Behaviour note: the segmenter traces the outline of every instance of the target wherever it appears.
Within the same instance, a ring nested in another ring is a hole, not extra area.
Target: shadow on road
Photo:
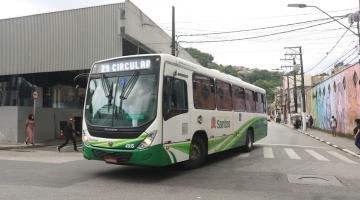
[[[244,153],[243,148],[234,149],[210,155],[208,157],[205,164],[201,167],[197,169],[188,170],[180,163],[174,165],[163,167],[156,168],[154,167],[123,166],[118,166],[113,169],[104,171],[100,171],[95,174],[96,176],[108,179],[117,180],[127,181],[132,182],[151,183],[155,183],[184,176],[191,176],[195,173],[197,175],[202,174],[206,174],[206,171],[210,169],[210,168],[214,168],[216,163],[224,163],[243,153]],[[254,146],[254,150],[259,147]]]

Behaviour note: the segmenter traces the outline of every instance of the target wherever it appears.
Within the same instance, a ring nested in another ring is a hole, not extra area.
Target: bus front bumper
[[[168,165],[172,164],[168,154],[164,148],[162,144],[155,145],[144,149],[127,150],[110,148],[101,148],[92,146],[88,144],[83,144],[83,155],[85,159],[92,160],[101,160],[111,164],[128,165],[150,166],[159,167]]]

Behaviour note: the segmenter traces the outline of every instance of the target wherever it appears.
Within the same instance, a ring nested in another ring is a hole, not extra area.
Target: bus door
[[[190,117],[188,105],[188,95],[189,87],[191,79],[191,72],[185,69],[180,68],[170,63],[166,63],[165,65],[163,87],[163,143],[166,144],[178,143],[187,141],[191,138],[189,121]]]

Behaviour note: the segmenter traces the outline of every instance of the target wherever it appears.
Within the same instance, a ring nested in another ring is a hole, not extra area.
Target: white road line
[[[264,158],[274,158],[274,156],[273,151],[271,147],[264,147],[263,150]]]
[[[307,149],[305,151],[315,158],[320,161],[328,161],[330,160],[326,158],[320,154],[313,150]]]
[[[239,157],[244,158],[245,158],[249,157],[250,153],[242,153],[244,154],[240,154]]]
[[[299,145],[283,144],[278,144],[262,143],[255,143],[256,146],[277,146],[292,147],[308,148],[323,149],[331,149],[327,147],[309,146]]]
[[[348,158],[336,152],[332,151],[327,151],[328,153],[341,160],[348,163],[354,164],[358,164],[358,163],[352,160],[351,160]]]
[[[284,149],[288,156],[292,159],[301,159],[299,155],[295,153],[295,151],[291,148],[284,148]]]

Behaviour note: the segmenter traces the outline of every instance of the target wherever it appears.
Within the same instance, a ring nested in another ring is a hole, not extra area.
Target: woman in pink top
[[[25,144],[31,143],[32,145],[33,143],[33,130],[35,125],[34,118],[33,114],[29,114],[28,119],[26,121],[25,131],[27,138],[26,136]]]

